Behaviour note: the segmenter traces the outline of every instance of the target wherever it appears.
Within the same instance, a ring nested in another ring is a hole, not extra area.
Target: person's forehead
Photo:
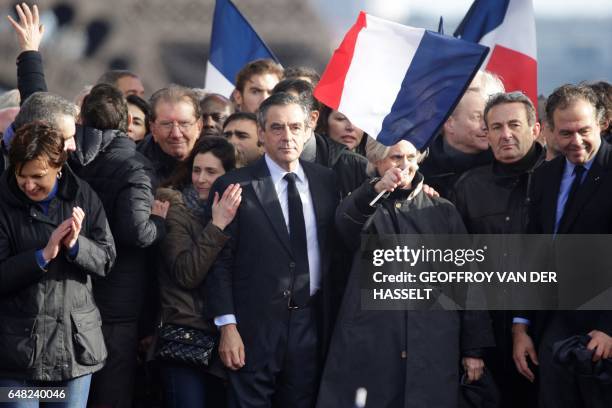
[[[477,92],[471,91],[467,91],[461,99],[457,107],[457,111],[464,112],[468,112],[476,110],[484,110],[485,101],[481,94]]]
[[[259,74],[253,74],[246,82],[247,86],[268,87],[274,87],[280,80],[277,75],[267,72]]]
[[[46,173],[49,169],[49,164],[47,158],[42,156],[39,156],[22,164],[19,170],[19,175],[28,175],[41,173],[45,172]]]
[[[405,155],[416,155],[417,152],[415,146],[411,143],[405,140],[402,140],[396,144],[391,147],[389,151],[389,155],[398,155],[396,154]]]
[[[504,103],[491,107],[488,113],[488,119],[498,121],[506,121],[518,119],[525,121],[527,120],[527,115],[525,107],[523,103],[517,102],[512,102],[508,103]]]
[[[70,115],[62,115],[57,116],[56,126],[58,127],[60,131],[64,133],[65,135],[70,137],[74,135],[76,129],[76,125],[75,118]],[[66,134],[70,133],[70,135]]]
[[[566,120],[575,120],[586,121],[595,120],[596,116],[596,109],[590,102],[580,99],[575,101],[562,108],[558,108],[554,110],[553,115],[553,119]]]
[[[208,151],[206,152],[202,152],[197,154],[194,158],[194,165],[197,165],[202,167],[211,166],[220,163],[220,161],[212,152]]]
[[[126,76],[119,78],[117,81],[117,87],[121,89],[142,90],[143,88],[142,82],[139,78],[130,76]]]
[[[241,130],[247,132],[255,132],[257,127],[256,122],[250,121],[252,120],[242,119],[237,119],[227,124],[224,128],[224,130]]]
[[[138,106],[128,103],[128,110],[131,115],[132,113],[132,116],[136,116],[142,118],[146,117],[145,116],[145,114]]]
[[[302,121],[306,118],[304,112],[300,106],[294,103],[291,103],[287,105],[277,105],[269,107],[266,116],[268,120],[279,119],[289,120],[294,121]]]
[[[231,109],[229,105],[220,101],[216,100],[212,99],[214,100],[209,100],[202,104],[202,113],[204,114],[215,113],[219,113],[227,111]]]
[[[158,118],[170,116],[188,116],[195,117],[195,110],[192,104],[183,100],[178,101],[161,101],[157,104],[156,108],[156,115]]]

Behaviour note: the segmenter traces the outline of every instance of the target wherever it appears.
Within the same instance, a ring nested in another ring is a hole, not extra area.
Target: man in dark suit
[[[206,296],[209,310],[221,332],[219,351],[223,363],[229,368],[230,407],[314,407],[320,372],[319,339],[325,316],[321,304],[326,287],[332,244],[329,239],[338,195],[333,172],[321,166],[299,160],[307,132],[309,112],[305,104],[289,94],[279,92],[263,102],[258,111],[258,135],[265,148],[265,156],[252,165],[227,174],[216,182],[210,193],[221,192],[230,184],[240,183],[243,191],[241,204],[234,220],[226,230],[231,237],[208,276]]]
[[[602,113],[597,107],[597,98],[591,89],[585,86],[564,85],[553,92],[549,97],[546,109],[548,123],[563,155],[541,166],[535,173],[532,188],[532,207],[530,211],[529,232],[541,234],[612,234],[612,146],[601,140],[600,129]],[[593,351],[593,362],[612,357],[612,311],[565,312],[557,311],[525,314],[514,319],[513,330],[513,357],[519,372],[532,381],[536,379],[528,364],[528,359],[539,366],[540,396],[540,407],[612,407],[612,389],[587,378],[572,375],[561,367],[553,363],[552,344],[578,334],[588,334],[591,339],[586,348]],[[539,346],[537,353],[532,336]]]

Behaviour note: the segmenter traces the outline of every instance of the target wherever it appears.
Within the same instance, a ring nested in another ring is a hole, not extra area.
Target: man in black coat
[[[329,240],[338,195],[333,172],[319,165],[299,160],[308,126],[308,108],[300,100],[286,93],[277,93],[263,102],[258,115],[259,136],[265,147],[265,156],[253,165],[232,172],[218,179],[210,193],[223,191],[228,184],[240,183],[243,190],[242,201],[235,219],[225,230],[231,237],[212,269],[206,283],[206,297],[209,313],[221,331],[219,350],[222,361],[229,368],[230,407],[270,406],[274,400],[281,407],[314,407],[320,373],[319,336],[326,317],[321,311],[321,301],[324,302],[333,242]]]
[[[604,113],[597,107],[597,97],[588,86],[564,85],[553,92],[548,99],[546,110],[548,123],[563,155],[541,166],[535,173],[531,190],[532,204],[529,217],[529,232],[540,234],[611,234],[612,228],[612,146],[602,141],[600,124]],[[532,381],[535,377],[528,364],[528,359],[539,366],[540,394],[540,407],[612,407],[612,389],[607,385],[592,383],[592,379],[572,375],[553,363],[552,346],[555,342],[580,334],[587,334],[592,338],[586,348],[593,351],[593,362],[612,357],[612,311],[552,312],[520,313],[514,320],[513,328],[514,358],[518,371]],[[531,337],[536,340],[538,352]]]
[[[107,84],[99,84],[94,87],[84,101],[80,114],[82,125],[77,127],[77,150],[73,153],[70,163],[76,174],[89,183],[99,196],[104,206],[117,247],[117,260],[111,274],[107,278],[94,281],[94,295],[102,315],[105,339],[110,351],[105,369],[94,375],[90,400],[93,405],[121,407],[131,407],[138,336],[138,321],[143,301],[146,282],[152,277],[147,275],[145,250],[165,235],[165,216],[169,205],[154,201],[151,177],[152,169],[149,161],[136,151],[136,144],[126,135],[129,121],[126,100],[117,88]]]
[[[488,129],[487,137],[495,158],[492,164],[475,168],[463,174],[455,185],[451,199],[455,204],[463,219],[469,234],[518,234],[526,232],[528,215],[528,190],[534,171],[544,162],[545,154],[543,147],[536,140],[540,129],[533,104],[525,95],[519,92],[496,94],[489,99],[484,111],[484,118]],[[533,406],[536,402],[534,387],[517,373],[512,358],[511,326],[513,313],[509,311],[497,310],[491,312],[495,333],[496,352],[491,354],[487,365],[490,369],[501,391],[504,406],[509,408]]]
[[[432,187],[444,198],[450,197],[453,186],[461,175],[470,169],[491,163],[493,157],[489,148],[483,115],[486,101],[489,95],[504,91],[503,86],[497,77],[487,71],[479,71],[450,116],[444,124],[440,134],[434,139],[429,148],[429,155],[421,165],[420,169],[428,184]]]

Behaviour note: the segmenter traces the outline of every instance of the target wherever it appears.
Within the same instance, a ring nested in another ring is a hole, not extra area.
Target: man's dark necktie
[[[298,306],[303,306],[307,303],[310,296],[310,286],[307,241],[305,222],[302,204],[296,184],[296,174],[292,173],[287,173],[284,177],[288,185],[287,189],[288,199],[289,224],[291,247],[295,261],[293,295],[292,293],[293,303]]]
[[[582,182],[583,175],[586,170],[584,166],[580,165],[576,165],[573,172],[574,177],[566,203],[564,209],[559,225],[559,228],[566,220],[567,216],[570,212],[572,205],[574,205],[577,194]]]

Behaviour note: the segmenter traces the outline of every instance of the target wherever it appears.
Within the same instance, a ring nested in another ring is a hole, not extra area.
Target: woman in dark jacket
[[[115,257],[114,244],[101,202],[88,185],[77,178],[65,164],[67,154],[64,150],[64,141],[60,133],[47,125],[35,123],[18,128],[9,155],[10,166],[0,180],[0,314],[0,387],[68,387],[66,407],[85,407],[92,373],[102,368],[107,354],[102,334],[100,314],[94,302],[91,289],[91,275],[105,276],[112,267]]]
[[[362,254],[359,250],[362,234],[376,235],[393,234],[465,234],[465,229],[458,213],[451,203],[441,198],[432,198],[422,191],[423,177],[417,170],[421,155],[410,142],[402,141],[389,148],[370,140],[367,149],[370,171],[382,176],[365,183],[342,201],[336,212],[336,226],[343,239],[355,252],[352,268],[326,361],[318,401],[318,408],[352,407],[357,388],[364,387],[367,391],[367,406],[379,408],[456,408],[459,402],[460,366],[462,362],[469,381],[478,380],[483,373],[482,348],[494,345],[487,313],[437,310],[362,310]],[[373,204],[369,204],[383,191],[390,192]]]
[[[170,324],[195,328],[209,334],[217,334],[213,323],[204,317],[203,283],[212,264],[228,238],[222,231],[234,218],[241,199],[241,189],[238,184],[229,186],[222,196],[208,197],[209,190],[217,178],[235,167],[235,152],[233,147],[226,139],[218,137],[206,137],[196,144],[189,157],[168,184],[172,188],[160,188],[157,193],[157,199],[171,202],[166,221],[167,234],[161,244],[161,252],[164,262],[159,275],[161,302],[162,325]],[[221,379],[224,371],[215,350],[208,367],[203,369],[163,360],[161,368],[165,389],[166,407],[204,407],[207,399],[212,407],[225,406],[218,400],[225,393]],[[205,219],[205,207],[212,204],[212,220]]]

